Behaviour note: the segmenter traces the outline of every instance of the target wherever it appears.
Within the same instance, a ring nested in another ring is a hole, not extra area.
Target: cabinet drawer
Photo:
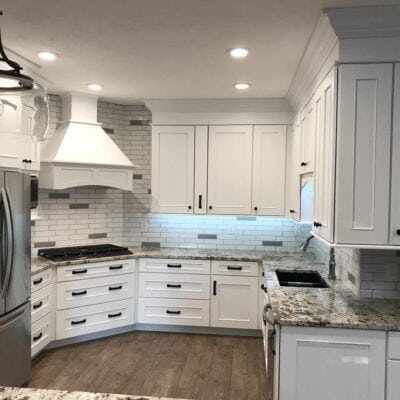
[[[209,275],[173,274],[164,274],[140,273],[139,278],[139,296],[142,297],[178,298],[193,299],[209,299],[210,293],[210,279]]]
[[[386,400],[398,400],[400,397],[400,382],[399,378],[400,374],[400,360],[387,360],[387,376],[386,387],[387,389]]]
[[[134,297],[135,277],[134,273],[115,276],[98,278],[83,280],[57,283],[57,310],[83,306],[126,299]]]
[[[32,293],[31,304],[31,319],[32,323],[34,323],[47,314],[52,311],[53,297],[53,285],[47,285],[47,286]]]
[[[389,332],[388,335],[388,358],[393,359],[399,359],[400,361],[400,332]]]
[[[31,291],[32,293],[48,285],[53,282],[53,272],[54,274],[53,268],[49,268],[49,269],[33,275],[31,277]]]
[[[56,311],[56,339],[58,340],[75,336],[97,332],[128,325],[134,324],[134,299],[118,301],[66,310]]]
[[[52,341],[54,340],[54,322],[52,319],[52,315],[53,314],[49,313],[34,323],[32,324],[31,335],[31,357],[33,357],[45,347]]]
[[[139,259],[139,268],[140,272],[179,273],[210,274],[210,261],[206,260],[193,260],[171,259]]]
[[[57,282],[58,282],[87,279],[88,278],[95,278],[130,273],[134,273],[135,267],[135,260],[122,260],[105,262],[95,263],[90,263],[78,265],[71,265],[57,268]]]
[[[227,275],[250,276],[258,276],[258,269],[259,267],[257,262],[252,262],[230,261],[212,261],[211,266],[212,274]]]
[[[209,300],[194,300],[172,299],[161,299],[139,298],[138,303],[138,322],[143,323],[173,325],[204,326],[209,326]]]

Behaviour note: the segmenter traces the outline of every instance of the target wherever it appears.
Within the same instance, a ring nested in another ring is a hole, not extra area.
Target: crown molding
[[[327,15],[322,15],[319,20],[312,34],[290,87],[287,94],[287,98],[292,108],[297,111],[306,101],[312,93],[313,89],[332,67],[338,59],[338,38],[331,26],[329,19]]]
[[[339,39],[346,39],[380,37],[387,37],[400,36],[400,5],[386,5],[384,6],[345,7],[333,8],[328,8],[324,9],[324,13],[329,17],[332,26],[336,34]]]

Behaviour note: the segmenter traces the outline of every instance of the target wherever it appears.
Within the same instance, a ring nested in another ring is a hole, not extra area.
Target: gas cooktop
[[[54,261],[67,261],[83,259],[94,258],[108,257],[133,254],[128,248],[114,245],[110,244],[105,244],[101,245],[95,245],[81,246],[69,247],[55,248],[41,249],[38,251],[38,255],[47,259]]]

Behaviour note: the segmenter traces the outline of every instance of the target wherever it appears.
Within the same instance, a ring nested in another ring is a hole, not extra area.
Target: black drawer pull
[[[86,323],[86,318],[84,318],[84,319],[76,321],[71,321],[71,325],[77,325]]]
[[[201,209],[203,208],[202,203],[202,201],[203,195],[199,195],[198,208]]]
[[[81,290],[83,291],[76,292],[72,292],[71,295],[74,296],[78,296],[85,295],[87,294],[87,290]]]
[[[38,303],[33,305],[33,309],[35,310],[39,308],[43,305],[43,302],[41,301]]]
[[[177,310],[178,311],[166,310],[166,313],[169,314],[173,314],[177,315],[181,314],[181,311]]]
[[[122,316],[122,312],[117,312],[119,313],[109,314],[108,313],[108,318],[113,318]]]
[[[42,338],[43,334],[41,331],[37,336],[34,336],[32,340],[34,341],[32,342],[35,342]]]
[[[242,270],[242,266],[227,266],[227,269],[230,270],[236,270],[240,271]]]
[[[115,266],[109,266],[109,270],[118,270],[123,268],[123,265],[119,265]]]
[[[397,230],[397,235],[400,235],[400,229]]]
[[[43,278],[37,278],[39,279],[35,279],[33,282],[34,285],[37,285],[43,282]]]
[[[213,295],[217,295],[217,282],[215,279],[213,282]]]
[[[168,282],[167,287],[168,288],[181,288],[181,284],[169,284]]]
[[[109,291],[120,290],[121,290],[123,286],[121,285],[117,286],[111,286],[109,287]]]
[[[72,273],[73,275],[78,274],[82,274],[87,273],[87,269],[81,269],[77,270],[72,270]]]
[[[182,265],[180,264],[167,264],[167,267],[170,268],[182,268]]]
[[[291,213],[295,213],[297,212],[293,209],[290,209],[289,212]]]

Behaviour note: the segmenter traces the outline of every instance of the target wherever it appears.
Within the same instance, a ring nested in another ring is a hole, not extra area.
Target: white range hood
[[[62,122],[53,135],[43,148],[41,154],[41,170],[39,176],[39,184],[41,188],[50,189],[63,189],[72,187],[96,185],[111,187],[126,190],[132,190],[133,169],[136,168],[106,133],[97,121],[97,96],[72,92],[62,96]]]

